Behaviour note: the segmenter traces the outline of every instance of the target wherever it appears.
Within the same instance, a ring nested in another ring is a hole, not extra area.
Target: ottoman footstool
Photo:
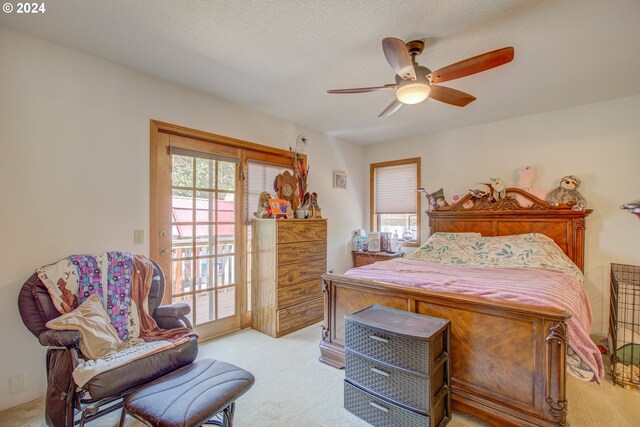
[[[231,364],[210,359],[203,359],[183,367],[149,383],[125,398],[121,424],[127,413],[148,425],[155,427],[196,427],[209,422],[228,427],[232,427],[235,400],[251,388],[255,380],[252,374]],[[217,422],[210,419],[218,414],[222,414],[222,420]]]

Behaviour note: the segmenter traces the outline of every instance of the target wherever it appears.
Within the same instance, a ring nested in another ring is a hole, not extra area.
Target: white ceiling
[[[282,0],[200,1],[152,0],[118,1],[57,0],[45,2],[47,10],[43,15],[0,14],[0,24],[22,31],[230,100],[246,107],[355,142],[368,144],[633,95],[640,94],[640,0]],[[417,61],[433,70],[484,52],[511,45],[516,49],[514,62],[487,72],[443,84],[474,94],[479,99],[463,109],[432,101],[406,107],[391,117],[377,119],[377,115],[393,98],[392,91],[353,95],[328,95],[326,89],[379,85],[395,81],[381,50],[381,38],[389,36],[405,39],[427,39],[427,48]]]

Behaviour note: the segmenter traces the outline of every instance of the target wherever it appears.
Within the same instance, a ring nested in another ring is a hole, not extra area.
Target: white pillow
[[[124,347],[125,343],[120,339],[107,314],[98,295],[94,293],[76,309],[69,313],[64,314],[47,322],[46,327],[55,330],[74,330],[79,331],[82,337],[79,344],[82,352],[85,356],[91,359],[98,359],[106,356]]]

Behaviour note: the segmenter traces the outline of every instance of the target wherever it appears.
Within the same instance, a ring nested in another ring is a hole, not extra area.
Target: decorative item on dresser
[[[316,201],[318,196],[316,192],[306,193],[303,198],[302,206],[307,212],[309,219],[322,219],[321,213],[321,209]]]
[[[327,234],[327,222],[323,219],[299,219],[277,220],[252,218],[251,303],[252,309],[252,328],[274,337],[279,337],[321,320],[323,315],[323,299],[321,275],[326,272]]]
[[[449,344],[450,324],[448,320],[430,317],[377,305],[373,305],[345,317],[345,359],[344,406],[350,412],[375,426],[404,426],[444,427],[451,418],[450,379],[450,349]]]
[[[300,199],[297,191],[298,185],[298,181],[289,171],[285,171],[277,176],[274,184],[274,188],[276,191],[279,199],[283,199],[290,202],[291,206],[293,210],[297,209],[300,203]]]
[[[385,261],[392,259],[397,258],[404,256],[404,253],[399,251],[394,253],[380,252],[357,251],[353,251],[352,254],[354,267],[358,267],[374,263],[374,262]]]

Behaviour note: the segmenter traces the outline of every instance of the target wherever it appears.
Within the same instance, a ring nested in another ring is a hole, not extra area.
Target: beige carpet
[[[230,362],[250,371],[256,376],[256,383],[250,391],[238,400],[235,426],[368,426],[342,408],[344,371],[334,369],[318,362],[320,325],[314,325],[277,340],[249,329],[201,344],[199,358],[213,358]],[[640,393],[613,386],[609,380],[603,386],[581,382],[568,375],[569,421],[571,426],[614,426],[619,427],[640,425]],[[43,426],[43,400],[37,400],[0,413],[0,426],[14,427]],[[455,413],[450,427],[483,426],[488,425],[477,419],[463,414]],[[119,412],[97,420],[88,426],[117,426]],[[128,417],[126,426],[130,427],[143,425]]]

